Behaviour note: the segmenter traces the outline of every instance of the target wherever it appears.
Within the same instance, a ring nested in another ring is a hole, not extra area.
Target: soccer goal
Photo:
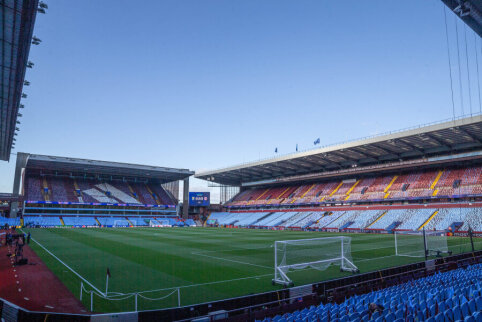
[[[115,220],[114,223],[113,227],[128,227],[132,226],[130,222],[127,220]]]
[[[162,227],[160,223],[158,221],[154,220],[150,220],[149,223],[149,227]]]
[[[358,268],[353,263],[351,256],[351,238],[344,236],[338,236],[334,237],[329,237],[308,239],[294,240],[275,241],[274,245],[275,269],[273,284],[293,285],[292,280],[286,275],[290,271],[310,268],[322,271],[326,269],[332,264],[339,265],[341,271],[358,272]]]
[[[442,231],[427,231],[423,230],[421,231],[411,231],[403,232],[397,231],[394,233],[395,247],[395,254],[398,256],[418,257],[439,256],[443,254],[452,254],[448,249],[446,232]]]

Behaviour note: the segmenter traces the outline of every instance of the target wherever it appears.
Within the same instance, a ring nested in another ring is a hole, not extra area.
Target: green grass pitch
[[[23,229],[31,232],[34,240],[29,244],[46,264],[76,296],[80,295],[81,279],[62,263],[59,259],[92,285],[84,282],[86,290],[96,289],[105,292],[106,269],[109,268],[112,276],[109,281],[109,294],[118,294],[115,301],[93,296],[94,312],[117,312],[134,310],[134,297],[130,293],[142,292],[138,298],[138,311],[178,306],[178,287],[182,306],[280,289],[279,285],[273,286],[271,282],[274,270],[273,242],[277,240],[301,239],[341,235],[336,233],[210,228],[116,228],[94,229]],[[362,273],[423,260],[419,258],[394,256],[394,235],[370,234],[346,234],[352,238],[351,249],[354,262]],[[298,285],[346,276],[351,273],[342,272],[334,265],[324,271],[302,270],[289,273],[290,278]],[[467,238],[448,238],[449,249],[456,253],[471,251],[470,244]],[[84,293],[83,302],[86,308],[90,308],[90,297]]]

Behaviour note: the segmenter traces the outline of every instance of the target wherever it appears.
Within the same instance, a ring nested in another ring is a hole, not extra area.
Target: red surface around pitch
[[[6,246],[3,242],[0,248],[0,297],[14,304],[31,311],[71,313],[88,313],[82,304],[67,288],[49,269],[35,253],[30,249],[28,245],[24,246],[23,254],[28,260],[28,265],[14,266],[14,259],[6,255],[14,251],[13,246]]]

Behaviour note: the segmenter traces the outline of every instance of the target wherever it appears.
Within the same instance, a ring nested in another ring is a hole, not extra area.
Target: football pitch
[[[137,310],[149,310],[179,306],[183,306],[251,294],[282,289],[280,285],[271,285],[274,274],[274,241],[312,238],[343,235],[335,233],[211,228],[191,228],[123,228],[61,229],[23,229],[31,232],[33,240],[30,245],[57,277],[79,298],[82,283],[84,287],[82,301],[87,310],[92,306],[89,291],[94,291],[92,299],[94,312],[110,312],[135,311],[135,293],[137,293]],[[351,237],[351,257],[361,273],[425,260],[419,257],[395,256],[394,235],[372,234],[343,234]],[[352,273],[340,272],[339,267],[333,265],[324,271],[306,269],[290,272],[289,277],[298,285],[347,276]],[[455,253],[467,252],[472,249],[468,238],[450,237],[448,241],[449,250]],[[105,293],[107,268],[110,272],[108,292],[109,300],[99,295]],[[482,249],[482,245],[476,238],[475,249]]]

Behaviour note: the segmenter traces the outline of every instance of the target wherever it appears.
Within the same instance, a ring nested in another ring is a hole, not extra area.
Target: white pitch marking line
[[[232,262],[241,264],[253,266],[270,269],[273,269],[273,267],[270,267],[263,265],[254,264],[240,261],[223,258],[214,256],[212,256],[201,253],[192,252],[193,255],[196,255],[203,256],[215,259]]]
[[[252,276],[246,277],[227,280],[216,281],[203,283],[193,284],[181,286],[176,286],[168,288],[159,289],[142,291],[138,293],[146,293],[160,291],[168,290],[194,287],[207,285],[224,283],[237,281],[249,279],[258,279],[261,277],[271,276],[274,274],[266,274],[262,275]],[[123,294],[121,295],[125,295],[127,294]]]
[[[71,271],[90,286],[96,291],[100,294],[105,294],[99,290],[87,280],[79,274],[69,266],[61,260],[46,248],[35,239],[33,238],[31,238],[31,240],[38,244],[38,245],[53,257],[56,259],[68,269]]]

